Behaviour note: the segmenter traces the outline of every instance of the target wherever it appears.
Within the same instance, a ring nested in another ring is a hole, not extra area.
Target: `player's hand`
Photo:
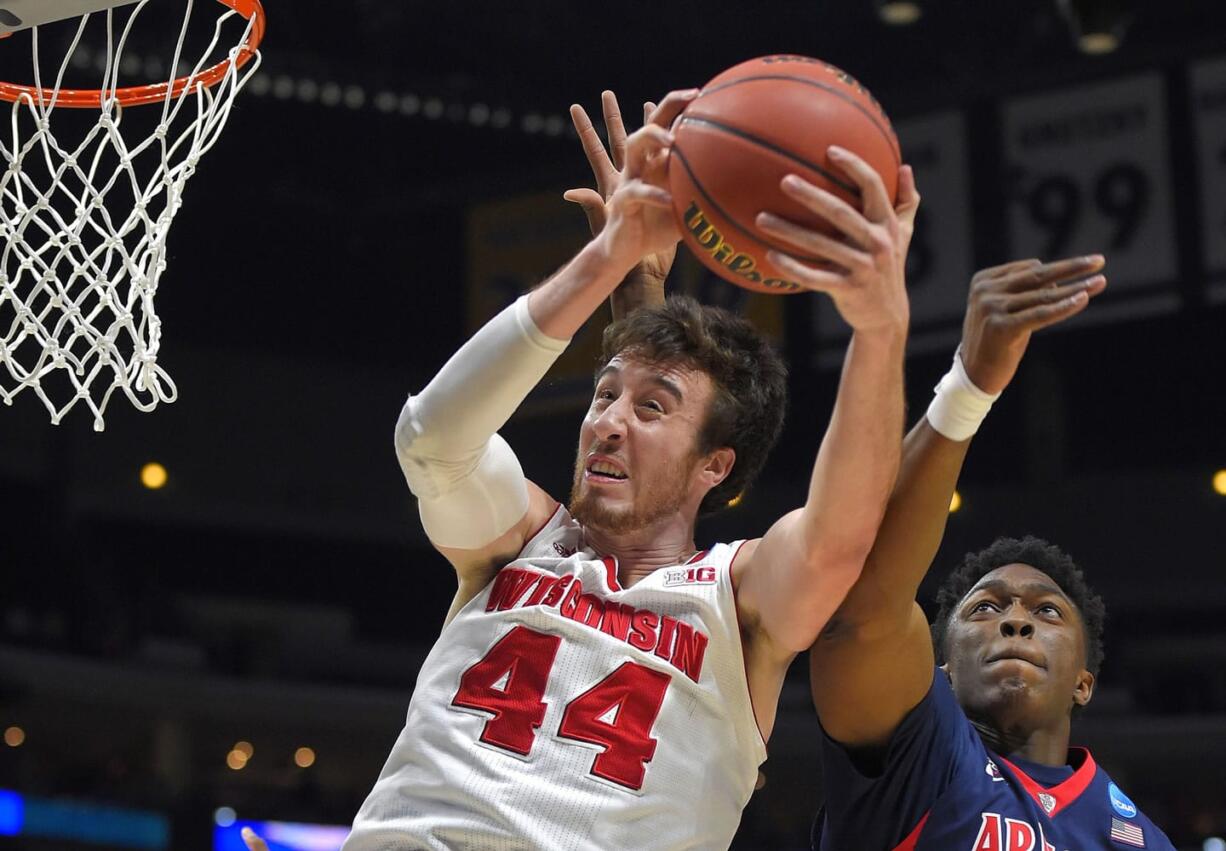
[[[961,357],[969,378],[982,392],[994,394],[1003,391],[1014,375],[1034,331],[1063,321],[1085,309],[1090,299],[1102,292],[1107,284],[1105,276],[1099,273],[1105,263],[1103,256],[1093,255],[1061,260],[1045,264],[1033,259],[1015,262],[982,270],[973,276],[963,329]]]
[[[605,204],[606,224],[596,238],[610,262],[629,271],[646,256],[674,249],[681,236],[672,209],[672,199],[667,187],[667,158],[674,138],[668,128],[676,117],[697,94],[697,90],[669,92],[644,127],[627,138],[624,167],[614,189]]]
[[[613,92],[607,90],[602,93],[602,110],[609,146],[607,150],[588,115],[581,105],[575,104],[570,107],[571,118],[596,181],[596,190],[584,187],[569,190],[562,196],[568,201],[578,204],[585,213],[593,236],[599,235],[607,219],[606,202],[618,185],[625,165],[627,142],[627,134],[617,99]],[[675,259],[676,248],[675,244],[667,250],[644,257],[630,274],[627,280],[661,290]],[[643,124],[650,123],[658,105],[652,102],[645,102],[643,109]]]
[[[764,211],[756,217],[757,226],[802,257],[823,260],[822,268],[777,250],[769,251],[768,259],[803,287],[830,295],[841,316],[858,333],[878,332],[905,333],[909,318],[909,304],[905,288],[904,267],[920,200],[910,166],[900,167],[896,205],[892,207],[880,175],[860,157],[834,145],[828,150],[829,162],[858,186],[861,196],[861,210],[796,175],[788,175],[781,183],[782,192],[829,222],[840,235],[834,238]]]
[[[268,847],[262,838],[260,838],[250,827],[244,827],[241,831],[241,836],[249,851],[269,851]]]

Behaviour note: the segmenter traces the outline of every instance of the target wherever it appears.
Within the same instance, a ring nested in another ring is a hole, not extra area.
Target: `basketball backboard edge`
[[[0,0],[0,37],[6,36],[14,32],[52,22],[81,16],[86,14],[133,3],[138,0]]]

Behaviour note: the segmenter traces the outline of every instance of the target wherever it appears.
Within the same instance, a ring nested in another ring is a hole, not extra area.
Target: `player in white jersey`
[[[779,432],[785,403],[783,365],[741,318],[682,299],[635,312],[608,328],[592,404],[582,423],[569,510],[526,479],[511,449],[496,433],[545,373],[567,341],[644,257],[674,251],[678,236],[664,177],[672,120],[696,92],[673,92],[625,145],[625,167],[610,186],[602,231],[553,277],[485,325],[404,408],[396,431],[396,449],[431,542],[455,567],[460,585],[439,639],[421,669],[402,733],[355,822],[344,851],[408,849],[555,849],[724,848],[730,843],[764,757],[784,673],[796,653],[808,648],[857,577],[873,541],[897,472],[903,414],[902,359],[908,315],[902,270],[918,198],[909,168],[901,169],[898,208],[892,208],[878,174],[851,153],[831,148],[828,164],[858,184],[861,210],[793,176],[780,185],[790,199],[830,221],[843,236],[839,241],[764,212],[757,224],[780,248],[775,261],[809,289],[827,293],[853,330],[836,404],[816,459],[804,504],[777,521],[761,538],[697,550],[695,520],[749,486]],[[821,269],[784,254],[828,260]]]

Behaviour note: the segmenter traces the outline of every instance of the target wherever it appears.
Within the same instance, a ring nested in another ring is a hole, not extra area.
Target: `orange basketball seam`
[[[710,205],[712,209],[735,228],[754,241],[770,249],[775,250],[809,263],[822,264],[828,262],[823,258],[802,256],[795,253],[795,249],[779,246],[763,236],[753,233],[725,211],[707,191],[698,178],[678,146],[674,144],[670,152],[670,160],[675,156],[688,173],[695,187]]]
[[[834,87],[811,79],[786,75],[759,75],[739,78],[702,91],[698,98],[747,82],[763,80],[790,81],[812,86],[828,92],[849,104],[866,116],[885,138],[897,164],[901,166],[901,153],[898,147],[897,137],[891,127],[883,126],[880,120],[854,98]]]
[[[772,151],[822,175],[825,179],[857,197],[861,194],[858,186],[817,164],[808,161],[782,147],[740,129],[726,125],[708,118],[704,118],[682,115],[681,124],[689,123],[704,124],[738,137]]]

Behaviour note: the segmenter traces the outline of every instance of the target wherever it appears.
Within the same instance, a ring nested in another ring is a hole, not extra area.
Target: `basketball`
[[[701,262],[728,281],[751,290],[775,294],[792,294],[803,289],[765,258],[768,250],[773,248],[819,265],[823,260],[798,256],[795,248],[774,242],[755,226],[755,216],[765,210],[823,232],[834,233],[825,221],[781,192],[780,180],[791,172],[860,208],[858,187],[827,159],[828,146],[838,145],[857,154],[880,174],[893,204],[901,159],[898,141],[887,116],[872,95],[853,76],[821,60],[795,55],[775,55],[753,59],[734,66],[710,80],[673,126],[675,138],[669,161],[669,184],[683,240]]]

